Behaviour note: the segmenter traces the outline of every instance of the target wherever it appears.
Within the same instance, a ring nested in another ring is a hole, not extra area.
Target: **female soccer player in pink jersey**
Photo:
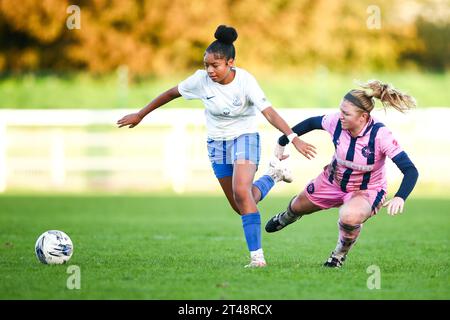
[[[149,113],[172,100],[182,96],[187,99],[201,99],[205,107],[208,153],[212,168],[232,208],[241,215],[242,223],[251,261],[246,267],[262,267],[266,265],[261,243],[261,222],[257,203],[265,197],[277,181],[291,182],[287,172],[279,166],[270,167],[267,173],[253,183],[260,159],[260,137],[257,131],[257,112],[261,112],[271,125],[287,135],[298,151],[308,158],[314,157],[314,147],[300,140],[281,116],[273,108],[253,76],[245,70],[234,66],[235,50],[233,43],[239,36],[234,28],[220,25],[215,32],[216,40],[209,45],[203,56],[204,70],[199,70],[176,86],[161,94],[140,111],[123,117],[116,123],[121,127],[125,126],[134,127]]]
[[[375,98],[380,99],[384,107],[392,107],[402,112],[415,106],[415,99],[379,81],[375,80],[361,85],[364,90],[354,89],[345,95],[340,105],[340,112],[328,115],[309,118],[293,127],[293,131],[300,136],[315,129],[326,130],[331,136],[335,149],[331,162],[318,177],[311,181],[302,192],[293,198],[285,211],[280,213],[269,220],[265,228],[267,232],[276,232],[307,214],[334,207],[340,207],[338,224],[339,236],[336,247],[324,265],[328,267],[341,267],[350,249],[357,239],[363,223],[377,212],[385,200],[387,185],[385,167],[386,155],[395,163],[404,175],[401,185],[393,199],[385,203],[389,214],[395,215],[403,210],[404,202],[414,187],[418,177],[418,171],[389,129],[370,115],[375,105]],[[279,139],[275,152],[278,157],[282,156],[287,140],[285,135]]]

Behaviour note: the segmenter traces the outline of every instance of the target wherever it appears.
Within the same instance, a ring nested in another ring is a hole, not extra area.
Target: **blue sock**
[[[264,175],[261,177],[256,181],[252,184],[255,186],[259,189],[261,193],[261,197],[260,201],[264,199],[264,198],[268,193],[274,185],[275,183],[272,177],[271,177],[267,175]]]
[[[243,228],[249,251],[253,251],[257,250],[261,248],[261,221],[259,212],[258,212],[240,216],[242,219]]]

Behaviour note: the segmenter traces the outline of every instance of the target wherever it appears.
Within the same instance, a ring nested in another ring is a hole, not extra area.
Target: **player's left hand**
[[[274,153],[275,157],[279,160],[284,160],[288,158],[289,156],[288,154],[284,154],[285,150],[285,147],[280,145],[277,141],[275,146]]]
[[[398,197],[395,197],[390,200],[386,201],[383,205],[383,207],[387,207],[388,214],[393,216],[399,213],[403,213],[404,201],[402,198]]]
[[[312,145],[304,141],[297,137],[292,141],[292,142],[297,150],[308,159],[314,158],[316,153],[315,146]]]

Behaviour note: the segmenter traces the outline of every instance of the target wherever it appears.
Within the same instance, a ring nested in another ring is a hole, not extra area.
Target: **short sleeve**
[[[379,131],[377,137],[378,142],[379,140],[379,144],[381,152],[387,156],[392,159],[393,158],[401,152],[403,151],[402,147],[400,146],[398,142],[395,138],[390,130],[385,127],[381,127]]]
[[[270,101],[268,101],[263,91],[260,87],[255,78],[250,74],[248,74],[247,91],[247,95],[250,100],[255,107],[260,111],[262,111],[268,107],[272,106],[271,105]]]
[[[186,99],[190,100],[191,99],[200,99],[202,96],[202,81],[205,72],[202,70],[197,70],[194,74],[189,77],[178,84],[178,90],[181,95]]]
[[[328,132],[332,135],[333,135],[340,117],[340,113],[332,113],[334,114],[330,114],[324,115],[324,116],[322,120],[322,128]]]

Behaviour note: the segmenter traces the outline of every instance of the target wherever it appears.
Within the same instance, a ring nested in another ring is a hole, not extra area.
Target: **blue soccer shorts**
[[[250,161],[258,166],[259,164],[261,152],[260,147],[260,137],[258,133],[246,133],[248,134],[243,134],[236,138],[231,140],[218,140],[208,139],[207,141],[208,155],[215,174],[218,179],[234,175],[233,174],[233,165],[236,160],[248,160]]]

